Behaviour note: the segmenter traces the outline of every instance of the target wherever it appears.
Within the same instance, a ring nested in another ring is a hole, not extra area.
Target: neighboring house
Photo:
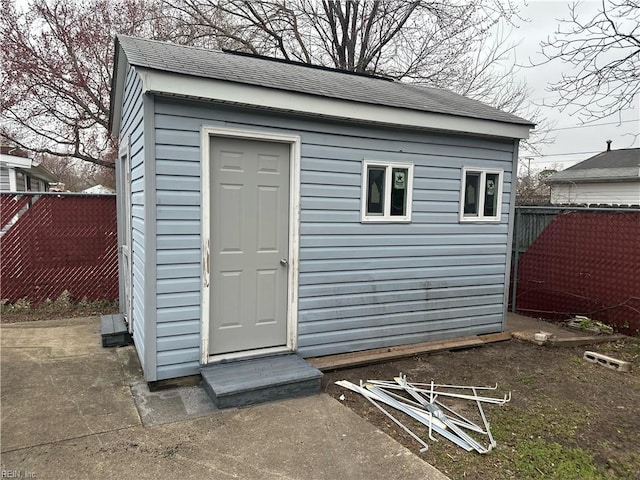
[[[121,144],[117,169],[122,311],[127,317],[147,382],[200,373],[201,366],[214,362],[292,351],[308,357],[503,331],[509,281],[512,224],[519,139],[528,138],[531,122],[447,91],[390,81],[385,79],[254,56],[187,47],[121,36],[117,38],[109,125]]]
[[[44,192],[49,191],[51,184],[57,182],[57,178],[43,166],[34,164],[32,160],[28,157],[27,153],[17,148],[4,145],[0,147],[0,191],[19,192],[29,191],[36,192]]]
[[[640,148],[611,150],[611,142],[607,141],[607,150],[549,177],[546,181],[551,188],[551,204],[640,205]]]
[[[82,193],[95,194],[116,194],[115,190],[109,187],[99,184],[94,186],[87,188],[82,191]]]

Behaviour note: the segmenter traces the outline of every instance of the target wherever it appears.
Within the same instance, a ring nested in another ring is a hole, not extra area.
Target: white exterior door
[[[209,340],[209,356],[276,347],[287,346],[287,322],[289,227],[290,144],[237,138],[210,137],[210,222],[211,256]]]

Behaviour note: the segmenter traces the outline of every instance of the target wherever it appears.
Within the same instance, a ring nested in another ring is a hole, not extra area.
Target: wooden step
[[[303,359],[295,354],[282,355],[227,362],[209,365],[201,369],[203,385],[215,404],[220,408],[240,407],[270,401],[309,395],[319,392],[320,388],[322,373]]]
[[[102,346],[105,348],[111,347],[124,346],[133,344],[133,340],[128,330],[122,314],[116,314],[112,315],[105,315],[101,316],[101,328]]]

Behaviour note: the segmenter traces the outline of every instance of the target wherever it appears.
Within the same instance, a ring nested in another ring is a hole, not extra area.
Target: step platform
[[[101,315],[101,330],[102,344],[103,348],[125,346],[133,344],[133,341],[131,335],[128,331],[123,314],[116,314],[112,315]]]
[[[288,354],[220,363],[209,365],[201,369],[202,384],[218,408],[226,408],[239,407],[271,401],[310,395],[320,391],[322,373],[299,356],[294,354]]]

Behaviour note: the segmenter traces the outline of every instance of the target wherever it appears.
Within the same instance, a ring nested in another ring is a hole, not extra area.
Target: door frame
[[[299,244],[300,194],[300,161],[301,141],[300,136],[267,132],[209,126],[201,127],[201,186],[202,190],[201,219],[202,282],[201,291],[201,365],[224,360],[244,358],[297,350],[297,343]],[[289,144],[289,155],[290,180],[289,189],[289,230],[287,300],[287,323],[286,346],[274,347],[209,356],[210,312],[210,272],[211,268],[210,239],[211,215],[210,154],[209,140],[213,137],[233,138]]]
[[[128,331],[131,335],[133,332],[133,309],[132,305],[133,297],[132,249],[131,204],[131,179],[130,136],[128,136],[120,143],[118,159],[120,163],[122,192],[121,197],[121,203],[123,218],[122,228],[123,232],[121,249],[124,281],[123,290],[125,302],[124,314],[126,318]]]

